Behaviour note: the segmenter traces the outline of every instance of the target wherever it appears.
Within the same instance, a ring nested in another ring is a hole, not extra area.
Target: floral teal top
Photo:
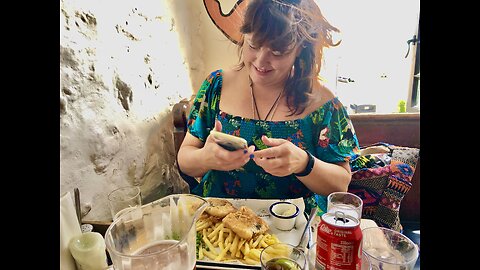
[[[274,138],[282,138],[290,141],[297,146],[307,150],[320,160],[332,163],[348,161],[359,152],[358,141],[352,124],[343,105],[336,97],[330,100],[310,114],[301,119],[285,121],[267,121],[247,118],[233,115],[220,111],[219,107],[222,85],[222,70],[216,70],[209,75],[199,89],[190,112],[188,120],[188,131],[204,143],[210,130],[214,128],[215,118],[221,122],[223,132],[244,138],[249,146],[253,144],[258,149],[264,149],[268,147],[260,140],[262,135]],[[201,183],[190,192],[206,197],[242,198],[261,199],[286,199],[303,197],[306,205],[305,212],[309,214],[311,207],[319,206],[322,211],[326,211],[326,197],[315,194],[293,175],[278,177],[267,173],[251,159],[242,168],[230,171],[209,170],[202,178]]]

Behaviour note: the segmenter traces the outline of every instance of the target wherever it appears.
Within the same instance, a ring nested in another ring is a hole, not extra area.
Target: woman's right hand
[[[221,146],[217,143],[217,139],[213,136],[209,135],[206,140],[204,145],[202,149],[202,156],[206,158],[202,161],[205,163],[204,166],[211,169],[222,171],[228,171],[241,168],[250,160],[250,155],[255,151],[255,146],[251,146],[246,149],[241,149],[233,151],[227,150]],[[215,125],[215,130],[220,131],[222,130],[222,126],[220,122],[216,120]]]

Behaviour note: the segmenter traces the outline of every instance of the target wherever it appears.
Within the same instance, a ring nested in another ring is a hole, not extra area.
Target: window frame
[[[410,88],[408,92],[407,107],[407,112],[420,112],[420,17],[419,19],[416,36],[413,38],[417,40],[412,42],[413,50],[412,64],[410,80]]]

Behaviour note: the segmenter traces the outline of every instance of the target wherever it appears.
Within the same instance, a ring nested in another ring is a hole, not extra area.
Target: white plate
[[[305,215],[303,214],[305,209],[303,198],[289,199],[282,200],[274,199],[227,199],[226,200],[230,201],[234,207],[239,208],[242,206],[246,206],[253,210],[257,215],[266,221],[270,228],[269,233],[271,234],[275,234],[281,242],[297,245],[299,242],[307,221]],[[289,231],[280,231],[273,226],[269,212],[269,208],[271,204],[280,201],[288,201],[297,205],[300,210],[300,214],[297,216],[294,228]],[[197,269],[260,269],[260,265],[248,265],[244,264],[240,261],[219,262],[215,262],[204,256],[204,259],[200,260],[197,259]]]

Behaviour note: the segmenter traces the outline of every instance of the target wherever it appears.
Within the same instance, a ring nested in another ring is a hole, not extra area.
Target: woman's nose
[[[270,52],[267,48],[261,47],[258,51],[256,57],[257,63],[262,64],[268,63],[270,54]]]

